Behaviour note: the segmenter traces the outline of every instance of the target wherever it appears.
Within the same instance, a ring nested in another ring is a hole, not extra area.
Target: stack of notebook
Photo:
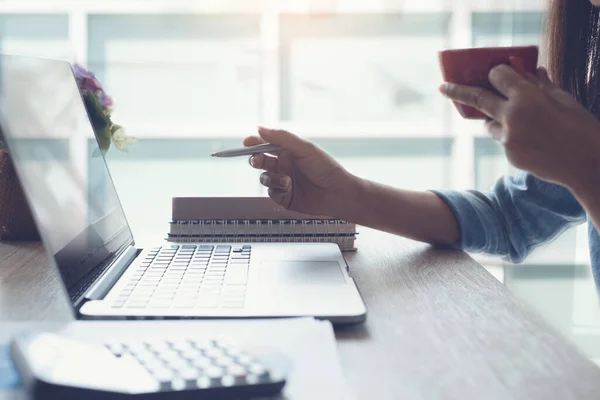
[[[333,242],[338,244],[343,251],[355,251],[356,225],[354,224],[324,216],[308,215],[286,210],[267,197],[173,197],[172,202],[172,219],[167,240],[173,242],[319,242]]]

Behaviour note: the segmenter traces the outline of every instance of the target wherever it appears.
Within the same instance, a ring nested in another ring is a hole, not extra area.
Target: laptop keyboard
[[[187,245],[169,245],[151,249],[122,290],[112,306],[114,308],[196,308],[204,309],[225,308],[244,308],[246,288],[251,252],[251,245]]]

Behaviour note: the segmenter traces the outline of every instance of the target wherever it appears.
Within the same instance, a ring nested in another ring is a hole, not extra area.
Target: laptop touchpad
[[[294,285],[309,284],[344,284],[345,280],[339,265],[338,261],[266,261],[262,262],[261,271],[261,283],[286,284]]]

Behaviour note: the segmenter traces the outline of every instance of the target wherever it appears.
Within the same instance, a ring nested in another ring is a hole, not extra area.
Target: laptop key
[[[237,268],[229,268],[225,276],[225,282],[228,284],[245,284],[247,280],[247,268],[241,266]]]
[[[250,263],[250,259],[248,258],[244,258],[246,259],[232,259],[230,262],[230,264],[248,264]]]
[[[231,249],[231,246],[229,245],[217,245],[214,251],[216,252],[214,253],[229,253]]]
[[[196,308],[216,308],[219,306],[219,302],[218,299],[212,299],[210,300],[202,300],[197,303],[196,304]]]
[[[127,303],[125,306],[125,308],[145,308],[147,307],[147,303]]]
[[[227,285],[227,284],[223,286],[222,293],[224,297],[231,298],[231,299],[235,298],[239,299],[240,298],[245,298],[246,293],[245,290],[245,285]],[[239,287],[242,289],[235,289]]]

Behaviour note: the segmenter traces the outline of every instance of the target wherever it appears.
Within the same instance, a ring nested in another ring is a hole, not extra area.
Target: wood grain
[[[562,399],[598,398],[600,391],[600,370],[564,338],[518,301],[480,265],[462,252],[444,251],[394,236],[361,228],[356,253],[347,254],[348,265],[366,301],[369,312],[366,324],[336,329],[340,358],[348,380],[360,399]],[[35,243],[16,244],[0,243],[0,320],[70,320],[70,308],[40,245]]]

